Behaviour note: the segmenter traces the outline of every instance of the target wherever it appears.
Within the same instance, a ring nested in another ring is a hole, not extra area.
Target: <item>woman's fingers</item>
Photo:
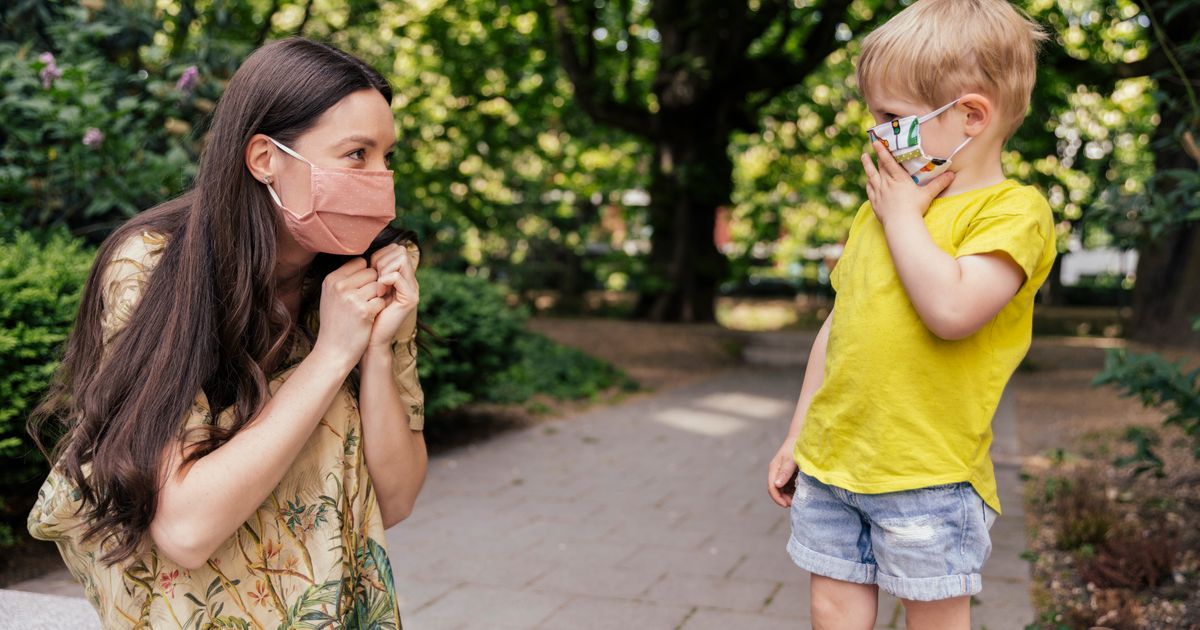
[[[370,265],[378,269],[381,268],[380,261],[394,254],[398,250],[404,249],[396,243],[393,243],[381,248],[372,254],[371,258]]]
[[[382,282],[372,281],[354,290],[353,293],[356,297],[366,302],[376,298],[382,298],[386,293],[389,287]]]

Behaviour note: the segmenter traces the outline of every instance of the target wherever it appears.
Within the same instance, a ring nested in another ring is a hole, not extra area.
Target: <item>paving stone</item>
[[[567,604],[542,623],[540,628],[552,630],[675,630],[693,610],[685,607],[658,605],[620,599],[586,598],[577,598]]]
[[[653,584],[643,599],[652,602],[757,613],[763,609],[772,595],[780,588],[779,583],[770,581],[749,581],[707,577],[697,577],[669,574],[661,580]]]
[[[537,590],[587,596],[634,599],[642,597],[660,576],[646,572],[606,567],[593,567],[586,570],[575,568],[559,568],[543,576],[533,583],[530,588]]]
[[[452,627],[517,627],[528,628],[535,627],[567,602],[567,597],[524,589],[495,587],[469,584],[456,588],[405,620],[406,627],[430,629]]]

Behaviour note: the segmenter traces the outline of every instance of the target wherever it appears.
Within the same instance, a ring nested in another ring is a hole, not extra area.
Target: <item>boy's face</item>
[[[941,158],[949,156],[967,136],[964,131],[962,116],[954,106],[934,118],[920,124],[920,135],[921,145],[927,155]],[[922,116],[940,107],[946,103],[929,104],[917,102],[888,92],[882,89],[872,89],[864,100],[877,125],[908,116]],[[952,162],[951,170],[955,170]]]

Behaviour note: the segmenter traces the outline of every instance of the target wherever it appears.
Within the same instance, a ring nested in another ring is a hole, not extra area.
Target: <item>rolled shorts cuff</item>
[[[982,576],[976,573],[924,578],[909,578],[897,577],[878,572],[875,581],[882,590],[900,599],[919,601],[935,601],[978,594],[982,589]]]
[[[850,561],[820,553],[804,546],[794,537],[789,537],[787,550],[794,563],[801,568],[811,573],[842,581],[861,584],[876,584],[877,566]]]

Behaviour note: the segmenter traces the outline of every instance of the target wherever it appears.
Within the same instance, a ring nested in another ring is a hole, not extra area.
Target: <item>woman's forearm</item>
[[[187,568],[198,567],[254,513],[276,487],[329,407],[351,368],[345,360],[323,351],[318,345],[280,387],[256,417],[219,448],[192,463],[179,467],[182,458],[177,445],[172,447],[165,469],[166,480],[158,496],[158,506],[150,528],[151,539],[168,558]]]
[[[425,480],[428,460],[423,432],[412,430],[409,425],[409,416],[393,376],[393,355],[389,346],[370,346],[360,362],[360,409],[363,431],[363,446],[369,474],[379,503],[384,526],[389,527],[401,521],[409,515]]]

